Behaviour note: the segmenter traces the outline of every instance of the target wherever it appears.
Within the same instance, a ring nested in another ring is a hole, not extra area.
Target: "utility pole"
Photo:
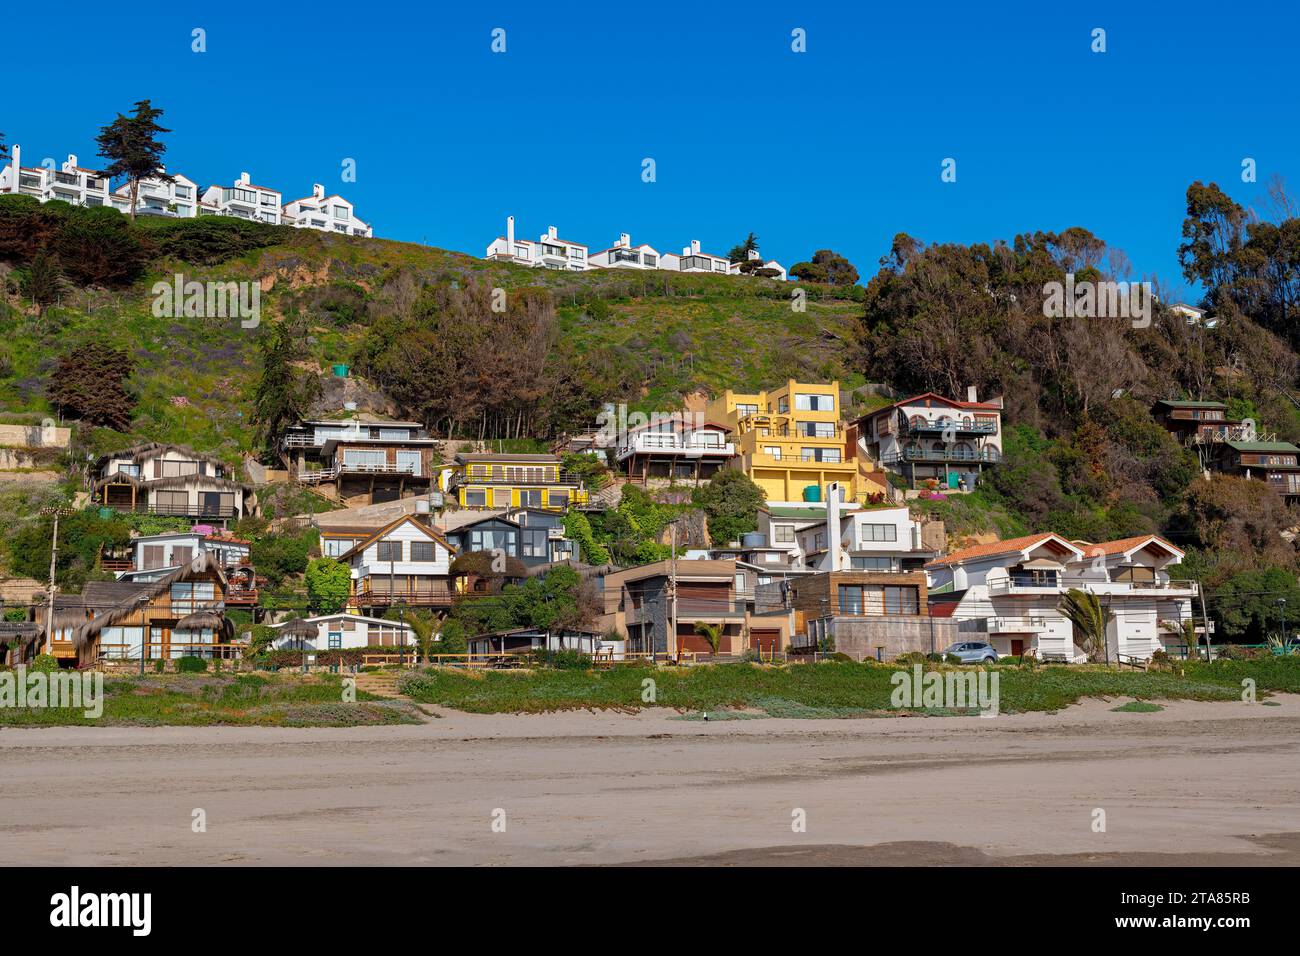
[[[1202,619],[1205,632],[1206,646],[1206,658],[1208,661],[1209,656],[1210,634],[1209,621],[1207,612],[1203,586],[1198,580],[1198,592],[1202,613]],[[1196,638],[1196,645],[1197,655],[1200,656],[1200,645],[1199,638]],[[1195,629],[1193,626],[1193,637],[1195,637]]]
[[[58,536],[59,520],[61,516],[71,514],[72,510],[61,507],[52,507],[43,509],[40,513],[53,516],[53,522],[48,591],[48,600],[46,620],[45,637],[42,653],[47,654],[52,653],[53,628],[53,620],[56,588],[55,579],[58,548]]]
[[[666,651],[674,662],[678,660],[678,595],[676,550],[677,530],[675,522],[670,528],[670,569],[668,594],[669,602],[669,624],[666,645]]]

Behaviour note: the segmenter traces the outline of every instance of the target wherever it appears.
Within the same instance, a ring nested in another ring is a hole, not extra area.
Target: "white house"
[[[783,281],[787,281],[787,271],[777,260],[763,260],[758,250],[749,250],[746,263],[728,263],[728,273],[734,275],[751,274],[760,269],[771,270],[778,274],[772,277]]]
[[[728,426],[702,421],[692,422],[690,412],[683,415],[670,415],[661,420],[657,417],[646,424],[619,432],[615,454],[615,459],[620,469],[633,476],[698,480],[711,477],[729,464],[738,454],[735,445],[730,439]]]
[[[663,255],[661,268],[684,272],[707,272],[725,275],[730,271],[730,261],[725,257],[702,252],[699,240],[691,240],[689,246],[684,247],[680,256],[669,253]]]
[[[962,632],[987,639],[1001,655],[1035,653],[1042,659],[1082,663],[1087,655],[1076,645],[1073,625],[1059,608],[1066,591],[1075,588],[1097,594],[1109,617],[1107,654],[1113,661],[1117,655],[1145,660],[1168,642],[1183,643],[1169,629],[1191,618],[1191,602],[1198,592],[1195,582],[1174,580],[1166,568],[1181,561],[1183,552],[1154,534],[1096,544],[1069,541],[1050,532],[965,548],[926,564],[931,615],[957,619]]]
[[[249,173],[242,171],[233,186],[212,185],[203,193],[202,200],[216,209],[217,214],[276,224],[281,223],[281,192],[251,183]]]
[[[412,515],[405,515],[374,532],[337,559],[350,566],[353,590],[350,604],[357,607],[391,607],[399,604],[428,607],[447,607],[451,606],[452,592],[449,579],[450,564],[454,550],[444,537]]]
[[[371,237],[373,233],[372,227],[356,217],[353,203],[336,194],[326,196],[324,186],[320,184],[314,184],[311,196],[293,200],[283,207],[283,216],[286,223],[299,228],[309,228],[348,235]]]
[[[824,520],[800,527],[795,533],[804,566],[820,571],[860,571],[893,572],[918,571],[938,553],[923,546],[921,522],[913,518],[907,506],[856,508],[845,512],[837,495],[828,494]]]
[[[507,216],[506,236],[500,236],[493,240],[487,248],[485,258],[496,261],[503,261],[532,266],[536,264],[536,251],[532,242],[524,239],[517,239],[515,235],[515,220],[513,216]]]
[[[632,246],[629,233],[622,233],[616,243],[609,248],[589,255],[589,262],[592,267],[643,270],[660,268],[661,255],[654,247],[644,243]]]
[[[228,466],[219,459],[181,446],[146,443],[101,456],[94,464],[95,479],[91,486],[94,501],[116,510],[228,521],[253,513],[258,505],[252,487],[233,480]]]
[[[13,193],[33,196],[43,202],[59,200],[79,206],[92,207],[109,205],[109,180],[102,172],[80,167],[76,154],[70,154],[59,170],[47,167],[25,167],[21,165],[21,147],[16,144],[10,148],[10,160],[4,167],[0,167],[0,193]]]
[[[194,181],[181,174],[172,174],[172,180],[168,181],[153,176],[140,181],[137,196],[136,213],[142,215],[154,215],[178,218],[193,218],[199,214],[199,187]],[[124,213],[130,213],[130,184],[126,183],[116,189],[110,197],[113,207]]]
[[[272,647],[277,650],[302,650],[315,651],[377,647],[415,646],[416,642],[414,631],[409,624],[349,613],[340,613],[306,618],[306,622],[316,626],[319,635],[314,639],[289,636],[278,636],[272,640]],[[277,630],[283,629],[288,622],[270,626]]]
[[[588,249],[586,245],[559,238],[556,226],[548,226],[546,233],[540,237],[534,249],[535,265],[555,270],[585,271],[590,268],[588,261]]]

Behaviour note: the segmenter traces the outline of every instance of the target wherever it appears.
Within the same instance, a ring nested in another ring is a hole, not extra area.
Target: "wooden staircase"
[[[355,675],[356,683],[356,689],[378,697],[396,699],[405,699],[398,689],[398,681],[403,672],[392,670],[380,670],[382,671],[362,672]]]

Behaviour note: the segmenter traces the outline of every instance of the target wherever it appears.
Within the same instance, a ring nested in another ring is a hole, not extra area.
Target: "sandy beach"
[[[688,721],[669,711],[480,716],[444,711],[424,725],[341,729],[219,728],[65,728],[0,730],[0,799],[5,807],[0,862],[7,865],[254,864],[558,865],[675,863],[800,865],[1089,863],[1295,865],[1300,859],[1300,697],[1281,695],[1278,704],[1170,702],[1159,714],[1113,713],[1116,702],[1092,701],[1059,712],[979,718]],[[203,811],[207,832],[193,832],[196,809]],[[1105,811],[1105,833],[1093,830],[1096,809]],[[807,823],[803,833],[791,829],[800,812]]]

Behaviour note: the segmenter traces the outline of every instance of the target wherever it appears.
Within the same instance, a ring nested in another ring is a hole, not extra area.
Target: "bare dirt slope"
[[[578,864],[661,861],[742,864],[1093,862],[1295,864],[1300,849],[1300,697],[1280,697],[1281,706],[1177,702],[1154,714],[1113,714],[1110,703],[1095,701],[1054,714],[969,718],[918,718],[806,721],[764,719],[706,723],[673,719],[671,712],[482,716],[447,713],[423,726],[333,729],[209,728],[67,728],[0,731],[0,864]],[[796,808],[806,813],[806,833],[791,831]],[[1094,809],[1105,810],[1106,833],[1093,832]],[[191,830],[196,808],[206,814],[206,833]]]

